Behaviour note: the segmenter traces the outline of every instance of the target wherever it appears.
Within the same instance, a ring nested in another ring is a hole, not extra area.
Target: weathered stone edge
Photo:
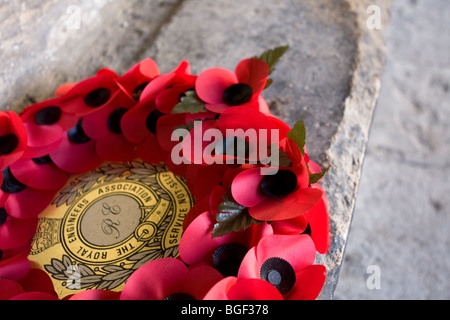
[[[319,297],[320,300],[332,299],[338,283],[340,271],[344,257],[360,180],[364,158],[374,111],[381,86],[381,80],[386,54],[386,48],[384,43],[385,29],[388,24],[391,4],[391,0],[368,1],[348,0],[349,4],[354,12],[358,15],[358,22],[361,33],[359,44],[359,55],[353,78],[353,83],[351,92],[345,101],[345,109],[343,118],[327,152],[327,156],[329,163],[329,169],[322,184],[329,198],[334,198],[330,201],[331,245],[329,253],[317,257],[316,263],[324,264],[327,268],[327,279],[324,287]],[[370,30],[366,25],[369,16],[367,8],[372,5],[376,5],[381,9],[382,17],[382,29]]]

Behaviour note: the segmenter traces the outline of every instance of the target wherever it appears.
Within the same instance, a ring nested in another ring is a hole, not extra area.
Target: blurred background
[[[336,299],[450,299],[450,293],[450,92],[450,0],[394,0],[390,24],[387,28],[388,55],[379,99],[375,112],[366,157],[364,161],[360,187],[339,282],[335,294]]]

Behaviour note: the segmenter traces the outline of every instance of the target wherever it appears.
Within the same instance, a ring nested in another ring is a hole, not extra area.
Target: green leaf
[[[278,63],[283,55],[284,55],[289,48],[288,44],[287,46],[282,46],[272,49],[265,51],[262,55],[253,57],[253,58],[262,60],[263,61],[267,63],[269,67],[269,75],[273,73],[275,71],[275,67]],[[272,85],[273,81],[273,79],[268,79],[264,89],[266,89]]]
[[[217,222],[214,227],[212,233],[212,238],[222,237],[232,232],[236,232],[240,230],[245,229],[254,224],[264,223],[256,220],[250,216],[248,212],[248,208],[242,206],[235,202],[228,199],[228,197],[224,196],[225,201],[221,203],[218,207],[219,212],[216,216],[216,220]]]
[[[208,110],[205,107],[205,103],[202,101],[200,99],[193,90],[188,90],[190,91],[185,92],[185,96],[181,99],[181,102],[176,105],[172,111],[172,113],[176,114],[179,113],[189,113],[193,114],[206,111]]]
[[[254,58],[259,59],[265,61],[268,65],[270,69],[270,75],[274,70],[275,72],[275,66],[290,47],[287,45],[285,46],[280,46],[273,49],[268,50],[258,57],[254,57]]]
[[[309,182],[310,184],[314,184],[321,180],[325,174],[326,174],[327,170],[321,170],[323,171],[319,173],[311,174],[309,176]]]
[[[306,141],[306,129],[303,120],[299,120],[294,126],[293,128],[289,133],[288,131],[287,137],[295,142],[301,151],[304,156],[304,149]]]

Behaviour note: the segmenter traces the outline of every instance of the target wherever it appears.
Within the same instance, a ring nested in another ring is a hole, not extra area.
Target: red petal
[[[4,279],[0,278],[0,300],[7,300],[17,295],[21,294],[25,292],[23,288],[20,285],[20,284],[15,281],[7,279]]]
[[[204,300],[283,300],[282,296],[276,288],[266,281],[258,279],[239,279],[235,277],[227,277],[215,285],[204,298]]]
[[[204,101],[209,104],[222,104],[223,94],[225,89],[234,84],[238,83],[238,80],[234,72],[221,68],[210,68],[200,73],[197,79],[196,84],[196,92],[199,97]]]
[[[52,144],[60,140],[62,135],[64,131],[61,126],[57,125],[44,126],[38,125],[33,121],[31,120],[24,123],[29,136],[28,143],[29,147],[40,147]]]
[[[224,278],[220,273],[220,272],[213,268],[207,265],[198,265],[190,267],[184,281],[182,292],[187,293],[191,295],[197,300],[202,300],[209,290],[218,282]]]
[[[309,172],[306,163],[305,159],[296,143],[292,139],[287,139],[286,144],[286,148],[285,150],[288,154],[289,159],[292,161],[293,165],[291,169],[297,176],[298,184],[301,188],[305,188],[305,187],[309,186]]]
[[[231,287],[228,292],[228,299],[231,300],[283,300],[283,297],[279,291],[272,285],[268,282],[260,279],[238,279],[234,286]]]
[[[257,220],[262,221],[274,221],[290,219],[297,217],[305,213],[309,210],[319,201],[322,196],[322,191],[314,188],[301,188],[287,196],[276,198],[267,197],[267,198],[256,206],[249,208],[250,215]]]
[[[143,160],[149,163],[156,164],[154,163],[164,162],[167,156],[168,152],[161,147],[157,140],[157,137],[151,133],[149,133],[148,137],[142,142],[138,145],[137,154]]]
[[[238,279],[235,277],[228,277],[224,279],[215,284],[208,292],[204,297],[204,300],[228,300],[228,292],[230,288],[234,286]]]
[[[292,291],[287,298],[289,300],[315,300],[319,295],[322,289],[326,279],[326,270],[325,266],[321,265],[312,265],[302,269],[296,273],[296,283]]]
[[[314,244],[310,237],[306,235],[278,235],[274,234],[262,238],[256,247],[251,249],[244,258],[239,269],[238,278],[259,278],[261,265],[269,258],[275,257],[283,259],[290,263],[293,268],[296,272],[308,266],[313,264],[316,256],[316,252]]]
[[[264,89],[269,75],[269,67],[267,63],[259,59],[246,59],[241,61],[236,68],[236,74],[238,78],[239,83],[243,83],[247,84],[251,86],[253,90],[253,96],[259,96]]]
[[[195,77],[190,77],[190,67],[188,61],[182,61],[176,69],[171,72],[161,75],[150,82],[143,91],[141,96],[140,101],[148,103],[149,101],[153,101],[163,90],[167,88],[171,85],[177,84],[177,82],[185,83],[186,82],[190,83],[194,81]]]
[[[57,167],[53,163],[45,164],[37,164],[31,159],[21,159],[10,166],[11,171],[16,179],[28,186],[35,189],[46,190],[56,190],[62,188],[68,180],[69,175]]]
[[[0,155],[0,169],[5,168],[20,158],[23,154],[26,148],[28,138],[26,130],[21,118],[15,112],[11,111],[0,111],[0,137],[9,134],[13,134],[17,137],[18,141],[17,145],[13,151],[9,153],[4,155]]]
[[[116,81],[120,88],[131,98],[134,91],[138,86],[144,83],[149,82],[155,78],[160,75],[158,67],[155,61],[151,59],[147,58],[132,67],[126,74],[119,78]]]
[[[140,103],[125,113],[121,120],[121,126],[123,133],[124,137],[128,140],[133,143],[138,144],[144,140],[149,134],[153,134],[147,129],[147,118],[152,111],[156,109],[153,101],[148,103]]]
[[[26,276],[18,281],[20,285],[24,288],[26,292],[40,292],[47,293],[52,295],[57,296],[56,292],[55,292],[53,283],[51,279],[48,274],[44,271],[40,269],[30,269]]]
[[[209,199],[209,207],[205,210],[203,211],[207,211],[209,210],[213,216],[214,216],[219,213],[218,208],[219,205],[224,201],[223,197],[226,193],[225,189],[222,185],[218,185],[214,187],[213,186]]]
[[[182,288],[184,280],[188,270],[182,261],[171,258],[162,258],[147,263],[134,272],[127,281],[122,291],[121,300],[161,300],[172,294],[180,292]]]
[[[5,278],[13,280],[18,280],[24,277],[28,272],[30,267],[30,263],[28,259],[28,252],[23,252],[7,259],[0,260],[0,278]]]
[[[261,193],[259,188],[261,181],[264,177],[261,173],[261,168],[256,168],[254,169],[246,170],[238,174],[233,181],[231,188],[232,195],[235,200],[241,205],[249,208],[257,205],[263,201],[267,197]]]
[[[255,130],[258,134],[258,136],[263,133],[259,130],[266,129],[270,137],[270,133],[272,129],[276,129],[270,117],[268,117],[259,111],[255,109],[250,108],[243,106],[237,106],[232,108],[228,108],[225,112],[222,113],[218,121],[218,126],[221,131],[225,133],[227,129],[236,130],[243,130],[244,132],[248,130]],[[267,143],[270,145],[270,142]]]
[[[256,254],[258,261],[261,265],[268,259],[272,257],[277,257],[288,261],[295,270],[300,270],[308,266],[313,264],[316,256],[316,252],[314,244],[311,238],[307,235],[272,235],[262,239],[256,248]]]
[[[224,103],[217,103],[215,104],[206,104],[205,107],[208,110],[214,113],[221,113],[225,111],[231,107],[228,104]]]
[[[28,244],[35,234],[38,223],[38,218],[36,217],[32,219],[25,220],[17,219],[9,215],[8,215],[7,219],[4,224],[0,228],[0,250],[9,249]]]
[[[39,190],[28,187],[19,193],[11,194],[5,202],[4,206],[10,216],[19,219],[32,219],[36,217],[40,213],[51,203],[56,193],[56,190]]]
[[[117,162],[130,161],[137,157],[136,147],[119,134],[110,133],[109,135],[97,140],[96,147],[96,151],[99,157],[107,161],[113,161]]]
[[[238,278],[259,278],[260,276],[260,268],[261,264],[258,260],[256,254],[256,247],[252,247],[247,253],[241,263],[238,273]]]
[[[186,230],[191,223],[199,216],[205,212],[209,210],[210,205],[210,201],[209,197],[205,197],[199,201],[198,200],[185,217],[183,221],[183,230]]]
[[[30,159],[42,157],[48,155],[57,149],[62,141],[62,136],[60,136],[59,140],[58,140],[51,144],[37,147],[28,146],[24,153],[22,157],[25,158]]]
[[[203,261],[211,265],[212,253],[217,247],[226,242],[227,238],[223,237],[219,238],[212,238],[211,233],[214,227],[214,223],[209,212],[205,212],[200,215],[191,223],[182,236],[179,246],[179,251],[181,259],[186,263],[189,264],[197,263]]]
[[[180,142],[176,141],[172,141],[172,134],[175,128],[182,125],[186,124],[186,116],[183,114],[170,114],[162,117],[158,119],[156,133],[157,131],[157,138],[160,145],[163,148],[167,151],[171,151]]]
[[[95,112],[85,116],[83,119],[83,129],[87,136],[91,138],[96,140],[109,135],[112,133],[108,127],[108,119],[112,112],[120,108],[131,109],[136,105],[136,101],[133,100],[124,93],[119,93],[109,105]]]
[[[225,169],[224,165],[211,165],[207,166],[197,165],[192,164],[187,167],[186,172],[186,178],[188,187],[190,191],[196,200],[201,199],[209,195],[212,188],[213,188],[220,183]]]
[[[59,86],[55,91],[55,96],[59,97],[64,95],[72,89],[76,84],[77,83],[66,83],[64,84]]]
[[[331,242],[331,238],[329,217],[327,208],[325,200],[322,197],[314,207],[304,214],[305,217],[310,226],[311,230],[311,237],[315,243],[316,249],[319,253],[324,254],[328,252]]]
[[[82,173],[92,170],[99,166],[104,161],[96,154],[96,141],[92,140],[83,144],[75,144],[70,142],[66,134],[65,133],[59,147],[49,155],[57,167],[69,173],[75,174]]]
[[[21,117],[24,123],[27,122],[39,127],[39,128],[44,131],[50,127],[55,126],[59,126],[63,128],[63,130],[68,130],[74,126],[78,120],[78,118],[72,114],[67,113],[63,111],[59,119],[56,123],[49,125],[40,125],[36,124],[35,119],[36,114],[40,111],[46,108],[51,106],[55,106],[60,107],[61,103],[62,103],[61,99],[57,98],[46,100],[42,102],[34,104],[25,108],[23,112],[21,113]],[[35,129],[37,132],[39,129]]]
[[[288,234],[297,235],[302,233],[306,230],[308,223],[306,219],[305,214],[298,217],[291,219],[286,220],[274,221],[271,225],[273,228],[275,234]]]
[[[171,113],[173,109],[180,101],[180,96],[188,90],[192,90],[195,84],[184,84],[177,86],[171,87],[162,91],[156,98],[156,105],[159,110],[164,113]]]
[[[90,92],[98,88],[107,88],[110,92],[110,96],[107,102],[102,105],[101,107],[107,106],[109,102],[113,100],[116,95],[120,92],[115,80],[118,76],[112,70],[106,69],[102,69],[97,72],[97,75],[82,81],[77,84],[64,95],[59,98],[62,100],[62,108],[64,112],[75,114],[79,116],[83,116],[93,112],[98,111],[100,107],[94,108],[87,106],[84,102],[84,97]]]

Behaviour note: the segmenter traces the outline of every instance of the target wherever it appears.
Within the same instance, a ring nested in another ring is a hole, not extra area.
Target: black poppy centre
[[[296,281],[295,271],[289,262],[283,259],[277,257],[273,257],[266,260],[262,265],[260,271],[260,278],[267,281],[276,287],[283,295],[289,292],[293,287]]]
[[[275,198],[285,196],[289,194],[294,191],[297,187],[297,177],[293,171],[287,170],[279,170],[276,174],[272,175],[267,175],[263,177],[260,184],[260,188],[263,193],[268,196]]]
[[[7,134],[0,137],[0,156],[2,155],[6,155],[12,153],[18,145],[19,144],[19,140],[15,134]]]
[[[241,105],[250,101],[252,97],[253,93],[253,89],[247,84],[242,83],[238,83],[230,86],[226,88],[223,94],[223,102],[231,106],[236,106]]]

